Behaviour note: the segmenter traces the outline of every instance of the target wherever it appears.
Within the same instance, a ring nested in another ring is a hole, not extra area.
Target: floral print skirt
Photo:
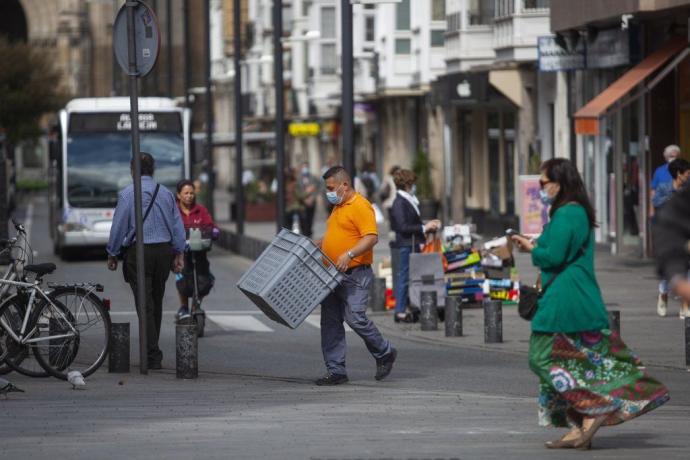
[[[539,411],[539,425],[544,426],[566,427],[581,426],[583,416],[593,417],[605,414],[609,416],[603,425],[615,425],[633,418],[660,406],[669,400],[669,392],[664,385],[647,374],[640,359],[622,342],[618,333],[607,330],[574,333],[532,333],[530,340],[529,361],[530,367],[540,378]]]

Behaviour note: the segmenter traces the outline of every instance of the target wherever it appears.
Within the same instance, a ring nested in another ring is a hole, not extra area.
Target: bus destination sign
[[[115,112],[113,113],[82,114],[76,113],[71,114],[69,124],[69,131],[72,133],[117,132],[130,131],[132,126],[130,114],[126,112],[122,113]],[[147,132],[155,131],[158,132],[182,132],[182,127],[181,118],[178,112],[161,113],[145,112],[138,114],[139,122],[139,130]]]

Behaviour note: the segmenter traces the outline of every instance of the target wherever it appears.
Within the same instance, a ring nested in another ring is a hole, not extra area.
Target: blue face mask
[[[413,184],[410,190],[410,194],[414,196],[415,194],[416,196],[416,193],[417,189],[416,184]]]
[[[540,190],[540,199],[545,206],[550,206],[552,203],[553,205],[554,197],[549,196],[547,192],[544,189]]]
[[[338,205],[342,202],[343,196],[339,197],[337,193],[341,186],[342,188],[342,183],[335,191],[330,191],[326,193],[326,197],[329,203],[333,205]]]

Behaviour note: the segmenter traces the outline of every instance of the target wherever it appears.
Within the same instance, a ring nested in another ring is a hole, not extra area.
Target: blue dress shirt
[[[153,207],[143,225],[144,244],[170,243],[175,253],[182,253],[185,248],[185,231],[175,198],[167,188],[161,185]],[[111,256],[117,256],[123,246],[128,246],[134,243],[135,238],[135,221],[134,188],[132,183],[120,192],[114,214],[108,242],[106,249]],[[156,183],[151,176],[142,176],[142,214],[144,214],[154,194]]]

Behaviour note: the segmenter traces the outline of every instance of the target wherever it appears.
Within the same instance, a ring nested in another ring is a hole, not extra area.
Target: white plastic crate
[[[310,239],[283,229],[237,283],[238,288],[271,319],[294,329],[298,327],[311,313],[341,282],[343,274],[337,271],[334,265],[323,263],[327,259],[321,251]]]

